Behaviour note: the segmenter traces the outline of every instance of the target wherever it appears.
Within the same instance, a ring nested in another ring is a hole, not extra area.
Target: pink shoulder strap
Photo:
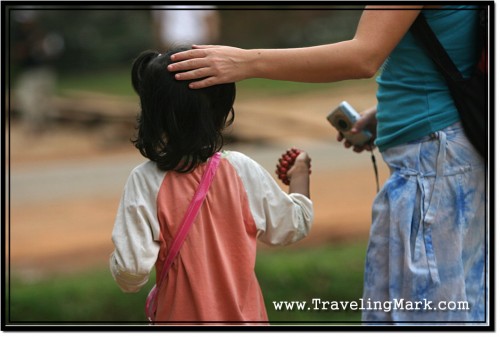
[[[201,179],[201,181],[187,210],[170,248],[158,284],[154,286],[147,297],[145,309],[147,317],[150,321],[154,321],[157,304],[157,293],[162,282],[165,278],[186,237],[192,224],[194,221],[203,203],[207,193],[215,175],[218,165],[220,161],[221,153],[217,152],[210,159]]]

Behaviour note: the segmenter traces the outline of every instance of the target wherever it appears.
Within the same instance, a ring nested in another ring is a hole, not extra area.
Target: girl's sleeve
[[[259,164],[250,158],[238,152],[230,152],[229,159],[237,171],[244,185],[252,214],[258,231],[258,237],[260,241],[272,245],[287,245],[300,240],[308,234],[311,228],[313,220],[313,203],[309,198],[301,194],[296,193],[286,194],[268,172]]]
[[[150,273],[155,264],[160,247],[159,239],[160,229],[156,211],[156,198],[161,182],[161,175],[156,173],[150,162],[135,169],[128,178],[119,206],[112,234],[112,239],[115,249],[110,258],[110,269],[114,279],[124,292],[137,292],[148,281]]]

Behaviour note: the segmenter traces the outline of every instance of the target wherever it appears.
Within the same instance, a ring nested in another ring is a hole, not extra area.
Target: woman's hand
[[[175,77],[179,80],[188,80],[201,79],[198,81],[190,83],[190,88],[197,89],[206,87],[218,84],[236,82],[247,78],[246,68],[247,64],[247,58],[251,56],[251,51],[233,47],[210,45],[202,45],[198,46],[194,45],[192,49],[174,54],[171,58],[174,63],[168,65],[168,70],[176,73]]]
[[[351,144],[339,131],[337,139],[341,143],[344,139],[344,144],[345,148],[349,148],[353,147],[353,151],[359,153],[363,151],[370,151],[375,148],[374,142],[376,137],[376,127],[377,123],[376,116],[376,108],[374,107],[367,110],[363,113],[361,117],[352,127],[351,132],[355,134],[360,132],[366,129],[372,134],[372,138],[365,144],[361,146]]]

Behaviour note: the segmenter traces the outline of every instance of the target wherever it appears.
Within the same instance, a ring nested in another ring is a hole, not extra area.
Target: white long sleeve
[[[165,173],[158,170],[153,162],[146,162],[133,170],[126,183],[117,214],[112,234],[112,240],[116,248],[110,258],[110,269],[115,280],[124,292],[137,292],[148,281],[149,275],[156,261],[160,246],[159,241],[160,229],[156,209],[156,196]]]
[[[257,227],[259,240],[270,245],[287,245],[295,242],[305,237],[309,232],[311,228],[313,220],[313,204],[311,200],[304,195],[296,193],[288,194],[282,190],[278,184],[262,166],[250,158],[238,152],[229,152],[228,159],[237,171],[244,185],[248,197],[249,205]]]

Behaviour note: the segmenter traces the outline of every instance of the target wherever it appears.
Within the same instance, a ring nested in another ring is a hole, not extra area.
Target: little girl
[[[309,156],[303,151],[287,174],[290,181],[289,194],[285,193],[266,170],[244,154],[232,151],[223,151],[218,168],[205,200],[177,256],[158,290],[157,322],[213,322],[266,323],[268,319],[262,294],[254,271],[256,256],[256,239],[271,245],[287,245],[304,238],[310,230],[313,218],[312,202],[309,198]],[[167,69],[172,52],[162,54],[152,51],[145,51],[135,60],[132,70],[133,87],[140,97],[142,111],[138,120],[138,136],[133,142],[138,150],[149,160],[133,170],[125,186],[112,234],[115,249],[110,258],[110,269],[115,280],[124,292],[136,292],[147,283],[152,268],[156,266],[157,284],[171,243],[197,187],[209,159],[222,148],[222,131],[234,118],[233,104],[235,97],[235,83],[219,85],[200,90],[190,90],[188,81],[177,81]]]

